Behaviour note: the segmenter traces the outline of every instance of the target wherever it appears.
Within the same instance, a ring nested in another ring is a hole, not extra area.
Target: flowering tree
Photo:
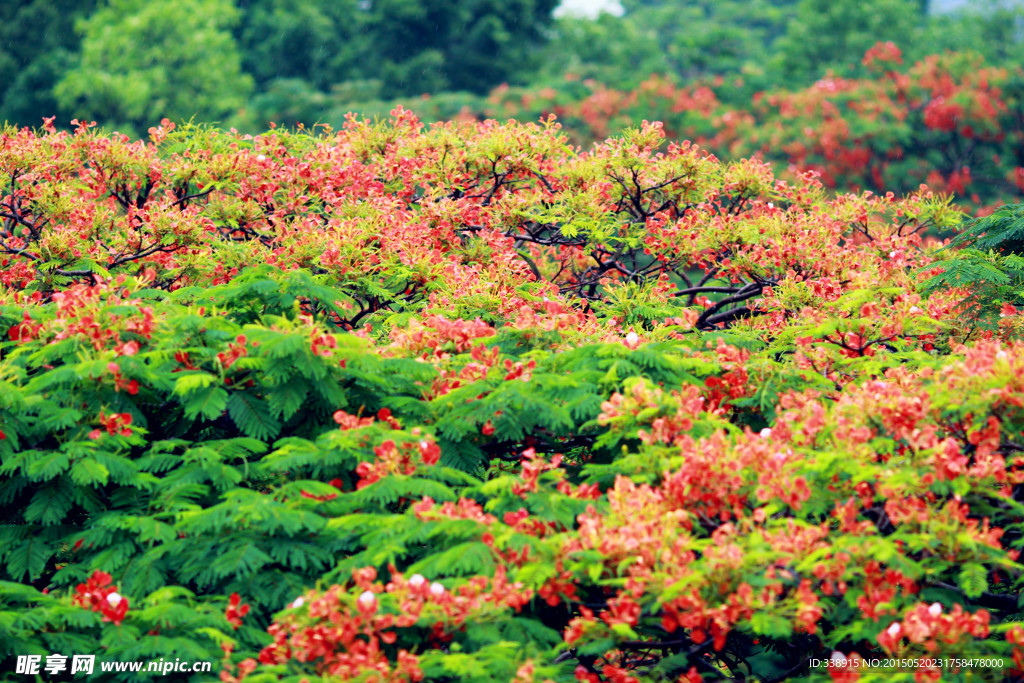
[[[0,615],[2,656],[64,649],[125,660],[185,653],[196,659],[224,658],[223,680],[633,681],[836,678],[951,680],[971,674],[959,655],[978,655],[993,676],[1024,668],[1019,592],[1024,364],[1021,315],[1009,304],[988,329],[973,329],[961,316],[973,292],[950,284],[922,292],[922,284],[945,272],[928,231],[958,227],[962,213],[924,187],[906,197],[830,193],[810,172],[784,182],[758,159],[724,164],[690,143],[664,145],[662,125],[646,123],[581,153],[552,121],[423,124],[398,108],[387,121],[349,119],[341,131],[272,131],[255,137],[201,127],[155,126],[147,142],[101,133],[85,121],[73,133],[7,128],[1,137],[0,340]],[[884,670],[846,666],[882,656],[900,660]]]
[[[792,90],[775,89],[755,93],[752,102],[739,107],[727,104],[729,91],[744,84],[733,79],[680,85],[661,77],[652,77],[631,91],[620,91],[595,82],[570,82],[566,89],[529,91],[507,89],[495,92],[484,111],[491,116],[529,117],[550,112],[559,115],[574,140],[585,143],[602,138],[642,116],[657,116],[670,137],[692,140],[724,158],[756,157],[773,161],[797,174],[815,170],[826,187],[839,190],[912,193],[924,182],[934,191],[953,194],[966,204],[987,214],[996,204],[1020,200],[1024,183],[1024,161],[1019,154],[1023,132],[1020,113],[1022,96],[1020,70],[989,66],[971,53],[931,55],[915,63],[906,63],[899,47],[891,42],[877,44],[865,53],[861,63],[868,75],[851,77],[830,74],[807,88]]]

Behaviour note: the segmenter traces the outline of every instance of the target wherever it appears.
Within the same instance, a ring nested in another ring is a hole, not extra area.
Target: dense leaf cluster
[[[966,312],[977,322],[991,326],[1001,319],[1015,314],[1018,306],[1024,307],[1024,226],[1023,205],[1002,206],[990,215],[971,221],[945,248],[949,255],[941,271],[925,283],[924,291],[933,291],[942,287],[955,287],[965,289],[970,293],[965,302]]]
[[[927,231],[958,226],[962,215],[940,196],[831,195],[811,174],[785,183],[757,159],[725,164],[689,144],[663,146],[662,126],[647,123],[581,153],[553,124],[454,123],[427,127],[400,108],[387,121],[350,120],[341,131],[272,131],[256,137],[164,122],[145,142],[97,132],[84,122],[75,133],[7,129],[0,140],[0,283],[0,658],[65,651],[124,661],[171,657],[223,661],[223,680],[639,681],[823,679],[812,658],[978,654],[1003,658],[992,676],[1024,668],[1019,597],[1024,355],[1016,311],[984,331],[966,322],[969,290],[921,287],[947,269]],[[948,668],[867,673],[866,679],[966,679],[970,671]]]
[[[796,173],[815,172],[826,186],[839,191],[911,193],[924,183],[933,191],[954,194],[964,205],[990,212],[996,205],[1019,201],[1024,185],[1024,160],[1020,153],[1024,133],[1020,115],[1024,77],[1018,65],[986,61],[974,52],[930,54],[916,61],[907,58],[899,43],[878,42],[858,57],[859,72],[840,71],[826,74],[805,88],[786,83],[758,90],[748,98],[735,98],[736,81],[724,79],[680,83],[673,79],[656,75],[631,88],[616,88],[595,80],[573,80],[558,88],[508,88],[496,90],[487,104],[477,108],[487,116],[528,119],[554,112],[573,141],[587,145],[644,117],[663,121],[668,137],[695,141],[724,160],[755,155]],[[412,107],[435,116],[428,103]]]
[[[441,101],[447,117],[464,107],[479,111],[482,96],[504,83],[561,89],[567,72],[627,92],[655,74],[687,86],[719,76],[730,85],[720,93],[731,106],[746,107],[755,92],[804,88],[831,71],[842,77],[863,76],[859,57],[877,41],[895,41],[913,61],[950,50],[976,53],[995,66],[1015,66],[1021,60],[1020,7],[988,0],[930,4],[921,0],[731,0],[676,2],[624,0],[622,17],[606,13],[594,18],[558,14],[555,0],[463,0],[457,4],[435,0],[312,0],[299,4],[275,0],[89,0],[85,2],[26,0],[0,8],[0,121],[37,126],[42,118],[56,116],[60,126],[75,118],[97,119],[124,132],[139,134],[159,119],[219,121],[248,131],[262,130],[268,122],[340,125],[348,111],[385,113],[394,106],[381,99],[429,96]]]

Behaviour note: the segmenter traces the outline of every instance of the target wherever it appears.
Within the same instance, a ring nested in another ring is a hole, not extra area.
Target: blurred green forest
[[[909,61],[948,50],[976,52],[990,65],[1024,63],[1024,9],[1009,0],[975,0],[953,12],[931,12],[926,0],[621,0],[622,16],[603,13],[597,17],[555,16],[558,0],[210,0],[33,0],[0,4],[0,121],[36,127],[52,115],[65,128],[73,118],[94,120],[107,129],[138,136],[165,117],[175,121],[192,119],[257,133],[270,123],[341,126],[346,113],[384,114],[399,102],[429,103],[429,113],[438,119],[483,110],[488,93],[500,85],[561,88],[568,74],[625,90],[656,74],[681,84],[719,78],[730,79],[726,97],[743,104],[758,90],[803,88],[831,70],[838,75],[858,76],[864,51],[879,41],[895,41]]]

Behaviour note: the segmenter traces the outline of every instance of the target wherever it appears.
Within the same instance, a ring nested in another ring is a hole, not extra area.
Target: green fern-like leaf
[[[72,508],[72,484],[65,478],[61,477],[50,482],[38,489],[29,506],[25,510],[25,517],[27,521],[50,525],[60,523]]]
[[[1007,254],[1024,254],[1024,204],[1004,205],[990,215],[969,221],[962,232],[951,241],[946,249],[970,246],[982,250],[995,249]]]
[[[465,576],[493,571],[495,564],[493,553],[489,547],[480,541],[469,541],[456,545],[441,553],[431,555],[409,567],[409,573],[421,573],[429,576],[450,575],[461,575]]]
[[[252,575],[265,565],[272,561],[270,556],[262,550],[254,540],[238,540],[234,542],[231,547],[220,548],[209,568],[209,574],[217,578],[231,575],[241,579]]]
[[[216,419],[225,409],[228,399],[228,394],[225,389],[215,386],[207,386],[196,391],[190,392],[184,400],[185,414],[186,418],[193,419],[200,415],[209,420]]]
[[[976,563],[969,563],[963,566],[959,574],[958,581],[959,586],[969,598],[977,598],[988,588],[987,577],[988,573],[984,566]]]
[[[265,403],[259,399],[249,394],[241,392],[236,392],[231,395],[226,404],[229,415],[247,436],[262,440],[268,440],[280,433],[281,423],[272,416]]]
[[[3,555],[6,563],[5,572],[9,578],[19,581],[25,579],[33,580],[41,575],[49,558],[53,553],[46,534],[28,533],[28,529],[11,530],[0,537],[2,540],[6,535],[9,545]]]

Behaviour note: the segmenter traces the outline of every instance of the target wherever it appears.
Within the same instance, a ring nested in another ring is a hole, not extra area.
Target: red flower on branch
[[[250,606],[247,604],[241,604],[241,599],[239,594],[236,592],[231,594],[228,605],[225,610],[225,617],[236,631],[242,625],[242,619],[250,612]]]
[[[103,621],[109,621],[119,626],[123,620],[129,608],[128,599],[118,593],[116,586],[111,585],[112,578],[109,574],[96,569],[85,583],[80,583],[76,587],[72,603],[103,614]]]

